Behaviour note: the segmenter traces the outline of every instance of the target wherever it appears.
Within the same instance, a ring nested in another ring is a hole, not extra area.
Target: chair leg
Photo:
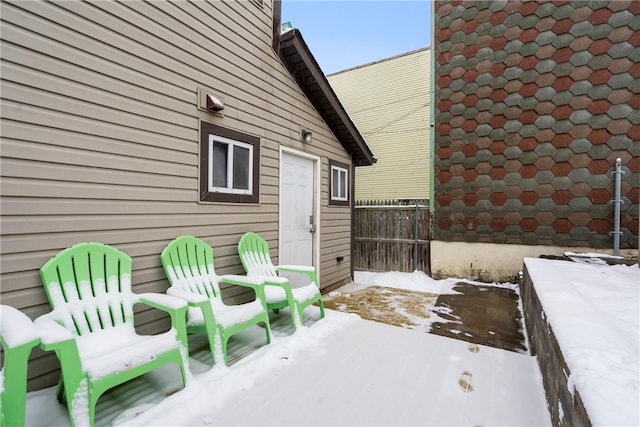
[[[221,342],[222,346],[223,362],[225,366],[228,366],[227,345],[230,337],[227,337],[226,334],[225,334],[221,332]]]
[[[212,356],[213,364],[219,363],[221,361],[226,364],[226,351],[224,343],[223,333],[219,327],[216,327],[214,336],[209,338],[211,352]]]
[[[66,397],[64,383],[62,377],[61,377],[58,384],[57,389],[56,395],[59,402],[62,403],[66,403]]]
[[[294,302],[292,302],[290,306],[290,309],[292,320],[294,331],[295,332],[299,326],[302,326],[302,319],[301,312],[300,308],[298,304]]]
[[[212,362],[215,366],[216,360],[216,356],[217,350],[216,351],[217,344],[218,339],[219,341],[219,332],[217,327],[213,328],[207,327],[206,331],[209,343],[210,351],[212,359]]]
[[[188,366],[189,353],[188,349],[184,349],[184,354],[182,349],[179,349],[179,350],[181,354],[181,361],[180,366],[181,374],[183,382],[183,387],[186,387],[187,383],[187,376]]]
[[[268,316],[265,315],[265,319],[263,322],[265,326],[266,339],[266,343],[269,344],[271,341],[271,333],[270,324],[268,320]]]
[[[298,306],[300,322],[302,326],[304,323],[304,312],[305,308],[309,305],[304,304],[306,305],[299,304]]]
[[[86,425],[93,426],[95,407],[96,402],[92,402],[92,398],[89,386],[88,379],[84,378],[70,386],[69,381],[64,381],[68,384],[65,385],[65,394],[69,417],[71,426],[82,426]]]
[[[28,345],[23,345],[8,349],[4,348],[4,367],[0,365],[1,370],[0,375],[4,375],[4,389],[0,394],[0,419],[3,425],[11,426],[12,425],[24,425],[25,420],[26,404],[27,365],[30,352],[32,347]]]
[[[325,316],[325,312],[324,305],[322,297],[321,296],[318,300],[318,302],[320,310],[321,318],[324,318]]]
[[[89,409],[88,407],[89,413],[89,426],[94,426],[95,424],[95,408],[97,404],[97,401],[99,396],[95,396],[95,397],[91,395],[89,399]]]

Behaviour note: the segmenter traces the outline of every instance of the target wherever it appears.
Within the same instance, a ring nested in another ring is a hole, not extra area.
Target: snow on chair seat
[[[202,240],[192,236],[185,235],[177,238],[170,242],[161,254],[161,260],[167,277],[171,285],[166,293],[183,299],[189,303],[187,326],[188,333],[206,333],[208,338],[214,364],[220,359],[227,365],[227,343],[231,336],[247,328],[260,323],[264,324],[267,344],[271,341],[271,334],[264,293],[264,281],[243,276],[231,275],[217,276],[214,267],[214,256],[212,247]],[[254,301],[237,305],[228,305],[223,302],[219,284],[223,283],[254,289],[256,297]]]
[[[62,372],[58,388],[58,400],[66,399],[71,425],[93,425],[96,404],[100,396],[109,389],[169,363],[177,363],[180,368],[184,386],[187,379],[186,327],[185,320],[187,307],[183,301],[161,294],[134,294],[131,290],[132,261],[129,256],[115,248],[101,243],[90,242],[77,244],[62,251],[48,261],[40,270],[41,278],[53,311],[38,318],[35,322],[41,337],[41,346],[46,351],[55,351],[60,361]],[[169,313],[172,328],[167,332],[154,335],[138,335],[134,328],[133,304],[143,304]]]
[[[100,331],[80,337],[77,341],[79,352],[84,369],[93,380],[99,379],[114,373],[121,373],[156,359],[158,354],[170,351],[176,346],[177,335],[175,329],[171,329],[167,332],[156,335],[138,335],[133,328],[124,325],[119,327]]]
[[[232,305],[227,305],[215,299],[210,301],[217,322],[224,328],[226,328],[249,321],[253,318],[266,312],[261,300],[256,300],[238,306]],[[190,308],[187,326],[196,326],[204,324],[204,317],[201,310]]]
[[[0,305],[0,341],[4,354],[4,362],[0,370],[0,424],[8,426],[24,426],[26,402],[27,369],[29,356],[33,347],[39,344],[39,340],[37,330],[33,325],[30,318],[20,311],[8,305]]]
[[[265,293],[267,301],[267,309],[277,311],[282,308],[289,307],[292,318],[294,329],[302,324],[304,309],[315,302],[319,305],[321,317],[324,317],[324,306],[317,279],[316,269],[312,266],[292,265],[284,265],[274,266],[270,257],[268,243],[260,236],[252,231],[243,235],[238,245],[238,252],[243,266],[249,277],[254,277],[265,281]],[[293,289],[288,278],[279,276],[277,272],[289,272],[307,275],[310,284]]]

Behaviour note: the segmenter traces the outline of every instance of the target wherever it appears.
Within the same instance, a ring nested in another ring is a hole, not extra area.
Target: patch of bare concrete
[[[480,344],[517,352],[526,352],[525,338],[522,329],[521,314],[518,304],[519,296],[513,289],[460,282],[452,288],[457,294],[437,294],[376,286],[348,292],[339,290],[324,296],[325,307],[344,312],[354,313],[365,319],[412,329],[422,329],[434,334],[466,341],[473,344]],[[478,347],[470,345],[469,350],[473,352],[479,351]]]
[[[485,286],[460,282],[452,288],[459,294],[447,294],[439,296],[433,309],[443,321],[432,322],[430,332],[434,334],[517,352],[526,352],[525,339],[522,328],[522,314],[518,305],[519,295],[512,289],[493,286]]]

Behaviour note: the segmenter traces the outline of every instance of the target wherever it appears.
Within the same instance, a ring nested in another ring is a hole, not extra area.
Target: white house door
[[[314,179],[315,161],[310,159],[283,152],[281,160],[280,207],[280,255],[279,264],[313,265],[313,245],[316,222],[314,215]],[[302,277],[290,276],[291,284],[303,284]]]

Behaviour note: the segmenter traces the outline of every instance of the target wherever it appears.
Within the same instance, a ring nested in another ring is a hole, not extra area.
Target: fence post
[[[416,199],[415,208],[415,217],[414,221],[415,225],[414,230],[414,271],[418,271],[419,259],[419,251],[418,247],[419,233],[419,205]]]

